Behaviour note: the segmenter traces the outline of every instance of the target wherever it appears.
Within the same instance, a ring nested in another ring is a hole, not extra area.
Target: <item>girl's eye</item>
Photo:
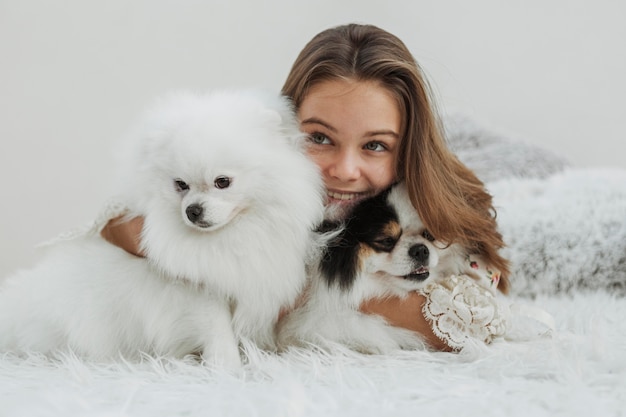
[[[216,188],[221,189],[227,188],[230,186],[231,182],[231,178],[224,176],[220,176],[215,178],[214,184]]]
[[[374,141],[370,142],[368,142],[364,147],[366,150],[380,152],[385,150],[386,149],[385,145],[380,142]]]
[[[180,192],[189,190],[189,185],[185,182],[179,179],[175,179],[174,182],[175,189]]]
[[[326,144],[330,143],[330,141],[326,135],[317,132],[309,135],[309,139],[312,143],[317,144]]]
[[[422,234],[422,236],[426,239],[431,242],[435,241],[435,239],[429,231],[425,230],[424,230]]]

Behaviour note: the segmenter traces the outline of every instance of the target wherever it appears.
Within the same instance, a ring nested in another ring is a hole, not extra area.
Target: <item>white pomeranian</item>
[[[281,308],[290,308],[305,284],[305,262],[310,250],[312,232],[323,217],[323,184],[316,165],[305,156],[300,142],[304,140],[291,106],[286,99],[239,91],[207,94],[177,93],[158,101],[129,136],[121,195],[130,212],[129,217],[143,216],[145,220],[140,244],[146,258],[134,257],[93,234],[50,246],[44,260],[31,270],[22,271],[8,278],[0,289],[0,351],[33,351],[49,353],[68,348],[77,354],[92,359],[137,358],[142,354],[179,357],[197,352],[205,362],[233,368],[240,367],[239,341],[250,340],[264,349],[275,349],[275,326]]]

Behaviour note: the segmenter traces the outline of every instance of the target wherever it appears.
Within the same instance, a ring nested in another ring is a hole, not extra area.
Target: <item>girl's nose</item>
[[[337,154],[329,167],[329,175],[341,181],[347,182],[357,180],[361,175],[361,164],[362,162],[359,157],[352,152],[345,151]]]

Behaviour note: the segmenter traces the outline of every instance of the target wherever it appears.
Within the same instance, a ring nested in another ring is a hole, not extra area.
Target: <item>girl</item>
[[[309,135],[309,155],[320,167],[327,190],[327,218],[338,219],[345,217],[356,202],[379,192],[399,180],[406,181],[412,203],[429,231],[439,240],[464,244],[485,263],[490,271],[499,271],[500,289],[507,292],[508,262],[497,253],[504,243],[498,232],[491,198],[480,180],[447,149],[427,83],[417,63],[402,41],[393,35],[375,26],[351,24],[329,29],[318,34],[306,45],[297,58],[282,89],[282,93],[293,100],[303,131]],[[363,312],[382,315],[391,324],[419,332],[433,348],[447,350],[453,347],[424,307],[428,302],[428,294],[414,293],[408,297],[371,300],[360,306]],[[106,239],[130,252],[138,255],[138,240],[142,225],[141,218],[125,223],[110,222],[101,232]],[[473,337],[471,328],[461,326]]]

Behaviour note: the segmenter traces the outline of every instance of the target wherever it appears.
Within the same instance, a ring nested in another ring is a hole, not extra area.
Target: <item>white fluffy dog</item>
[[[51,246],[45,259],[33,269],[22,271],[7,279],[0,291],[0,350],[5,351],[35,351],[48,353],[67,348],[84,357],[101,360],[119,357],[136,358],[142,353],[179,357],[198,352],[206,362],[240,367],[239,343],[244,337],[267,349],[275,348],[275,325],[281,309],[291,307],[306,281],[304,267],[312,232],[323,217],[323,186],[317,167],[303,154],[300,143],[302,139],[293,110],[285,99],[247,92],[220,92],[202,95],[180,92],[158,102],[130,134],[122,196],[132,216],[143,216],[145,220],[141,243],[145,258],[134,257],[93,234]]]

